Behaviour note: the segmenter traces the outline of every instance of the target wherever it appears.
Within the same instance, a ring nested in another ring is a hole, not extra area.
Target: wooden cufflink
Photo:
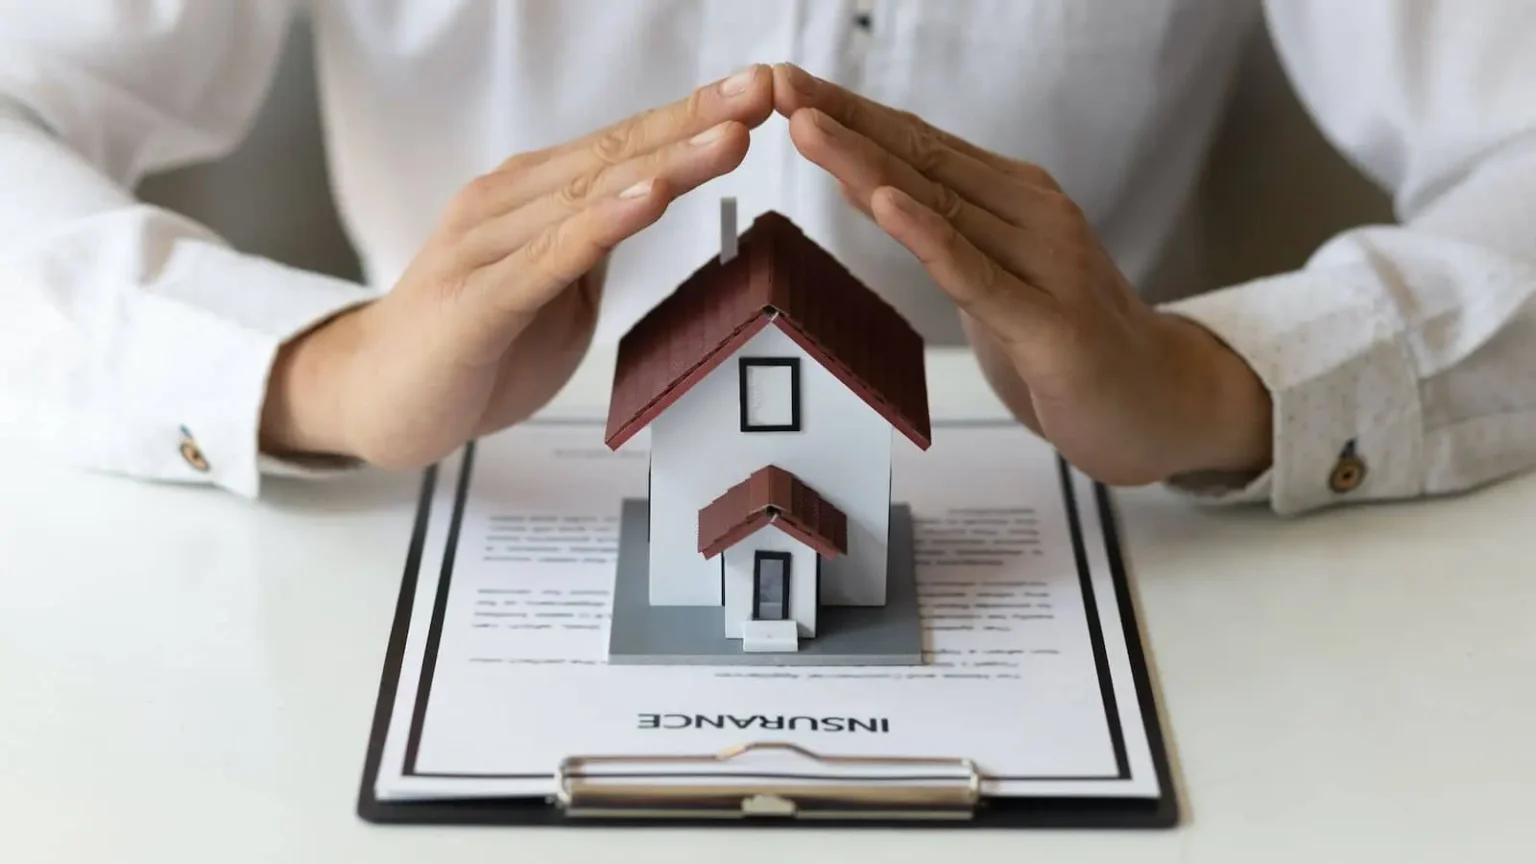
[[[1356,442],[1352,439],[1344,446],[1330,474],[1328,482],[1329,487],[1335,494],[1346,494],[1359,487],[1367,475],[1367,465],[1356,453]]]
[[[189,431],[186,427],[180,427],[181,437],[179,447],[180,452],[184,460],[194,469],[201,473],[207,473],[210,469],[210,465]]]

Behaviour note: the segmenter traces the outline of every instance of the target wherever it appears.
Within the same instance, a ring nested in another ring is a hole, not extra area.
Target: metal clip
[[[557,802],[567,816],[604,818],[819,819],[971,819],[981,796],[981,774],[972,760],[960,758],[825,756],[786,742],[759,742],[735,746],[714,754],[666,756],[583,756],[564,759],[556,771]],[[781,752],[812,761],[823,773],[771,771],[727,764],[753,753]]]

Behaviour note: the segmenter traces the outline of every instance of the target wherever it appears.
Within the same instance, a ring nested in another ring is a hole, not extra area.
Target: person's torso
[[[910,111],[981,146],[1044,166],[1085,209],[1122,268],[1138,283],[1150,278],[1196,179],[1244,36],[1257,19],[1255,0],[604,0],[312,0],[325,123],[338,204],[373,283],[391,285],[435,223],[444,204],[464,183],[516,153],[551,146],[686,93],[752,62],[792,61],[876,100]],[[611,340],[718,249],[718,200],[736,195],[743,225],[768,208],[785,213],[900,309],[932,341],[957,337],[954,309],[904,250],[848,206],[824,172],[795,154],[781,118],[774,117],[755,133],[743,167],[675,203],[661,222],[619,248],[612,265],[598,338]]]

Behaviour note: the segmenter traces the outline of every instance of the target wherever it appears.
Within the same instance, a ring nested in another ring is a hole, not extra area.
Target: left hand
[[[1042,168],[983,150],[905,113],[870,101],[786,63],[774,68],[775,109],[790,119],[790,134],[799,152],[838,179],[847,199],[917,257],[937,284],[958,304],[966,331],[992,387],[1022,422],[1049,441],[1070,462],[1100,482],[1137,486],[1200,471],[1259,472],[1270,461],[1271,407],[1266,388],[1243,360],[1205,329],[1182,318],[1162,314],[1140,299],[1099,241],[1085,215]]]

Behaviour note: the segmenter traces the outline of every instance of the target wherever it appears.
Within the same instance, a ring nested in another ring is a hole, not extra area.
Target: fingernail
[[[721,123],[698,134],[689,140],[692,145],[703,145],[711,143],[720,139],[724,134],[726,130],[726,124]]]
[[[788,80],[792,88],[802,94],[808,95],[813,93],[815,84],[814,79],[808,72],[792,64],[785,64]]]
[[[829,134],[835,136],[840,136],[844,130],[843,126],[824,112],[817,109],[809,109],[812,121],[816,127]]]
[[[748,89],[755,77],[755,67],[749,67],[725,79],[720,86],[721,93],[727,96],[736,96],[742,94]]]
[[[899,211],[909,215],[916,215],[915,202],[908,194],[895,187],[885,187],[888,189],[887,196],[890,203]]]
[[[631,199],[643,197],[651,191],[654,181],[649,179],[637,183],[623,190],[618,197],[625,199]]]

